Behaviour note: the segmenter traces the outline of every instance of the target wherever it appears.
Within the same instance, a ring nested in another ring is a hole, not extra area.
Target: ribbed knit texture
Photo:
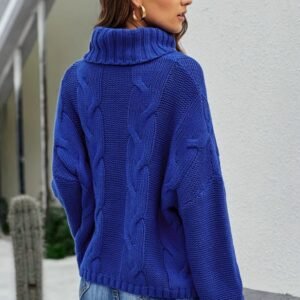
[[[53,134],[52,191],[65,210],[71,234],[74,239],[79,272],[87,281],[102,284],[138,295],[168,299],[193,297],[203,300],[244,300],[242,282],[233,244],[219,154],[210,113],[202,67],[195,59],[176,50],[174,36],[158,27],[141,27],[134,29],[95,27],[91,33],[90,46],[84,56],[70,65],[63,75],[60,86]]]

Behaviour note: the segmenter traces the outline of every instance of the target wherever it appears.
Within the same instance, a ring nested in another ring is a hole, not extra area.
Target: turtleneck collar
[[[127,65],[141,63],[158,57],[170,52],[176,51],[176,41],[174,36],[170,33],[158,27],[139,27],[135,29],[123,28],[115,28],[99,26],[95,26],[92,31],[90,41],[89,50],[83,57],[85,61],[104,64]]]

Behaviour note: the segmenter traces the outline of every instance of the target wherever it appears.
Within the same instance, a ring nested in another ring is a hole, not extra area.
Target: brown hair
[[[132,9],[132,4],[131,0],[99,0],[100,2],[101,10],[97,22],[94,26],[94,28],[98,26],[108,27],[115,28],[125,28],[127,21],[131,18],[132,12],[131,7]],[[174,35],[176,43],[176,50],[185,53],[185,51],[179,43],[180,40],[187,30],[188,26],[187,20],[185,18],[182,29],[179,33],[171,33]]]

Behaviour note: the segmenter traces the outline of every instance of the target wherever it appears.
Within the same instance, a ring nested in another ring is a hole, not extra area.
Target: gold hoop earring
[[[140,7],[142,10],[142,15],[141,20],[145,18],[146,16],[146,11],[144,6],[142,4]],[[138,19],[135,13],[135,10],[133,10],[133,19],[136,21],[138,21]]]

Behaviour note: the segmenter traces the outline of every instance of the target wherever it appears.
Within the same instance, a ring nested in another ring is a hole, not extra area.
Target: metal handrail
[[[41,165],[41,192],[42,196],[41,203],[41,207],[43,212],[47,213],[49,205],[49,189],[50,191],[48,176],[48,150],[47,103],[46,73],[45,28],[45,20],[55,0],[11,0],[6,3],[5,10],[0,17],[0,112],[2,107],[7,101],[12,91],[14,92],[15,103],[16,107],[17,147],[19,194],[25,194],[25,165],[23,140],[22,77],[22,72],[23,66],[33,46],[35,39],[38,38],[39,71],[40,105],[41,137],[41,154],[42,158]]]

